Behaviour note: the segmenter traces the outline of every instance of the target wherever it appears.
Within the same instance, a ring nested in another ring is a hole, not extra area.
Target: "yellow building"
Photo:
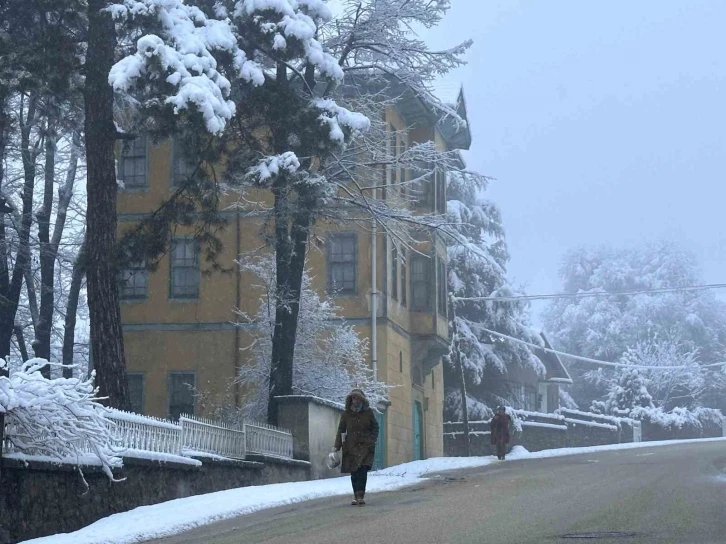
[[[326,240],[309,252],[308,265],[314,275],[314,287],[322,293],[335,281],[336,301],[344,318],[372,343],[372,294],[376,293],[375,358],[378,379],[397,386],[390,391],[390,404],[381,418],[382,444],[377,464],[390,465],[443,454],[442,415],[444,392],[441,358],[448,350],[445,278],[446,247],[443,240],[434,237],[417,247],[425,255],[396,249],[386,234],[376,234],[374,260],[372,231],[351,226],[336,228],[320,224],[312,240]],[[258,309],[260,293],[249,287],[255,280],[244,273],[203,273],[198,244],[181,230],[173,235],[172,248],[153,273],[141,266],[123,271],[120,290],[127,366],[134,410],[159,417],[175,416],[183,412],[203,414],[211,403],[240,402],[243,393],[231,385],[237,368],[248,363],[249,353],[239,349],[250,344],[254,331],[236,318],[235,307],[252,316]],[[175,180],[186,176],[186,164],[171,140],[154,145],[140,137],[119,156],[119,177],[124,182],[118,196],[119,232],[124,231],[152,211],[174,190]],[[391,132],[390,144],[397,153],[416,142],[435,141],[439,148],[447,150],[468,148],[471,139],[468,130],[436,115],[410,92],[385,112],[386,125]],[[223,268],[234,268],[238,256],[261,246],[258,220],[233,211],[224,211],[228,225],[219,235],[224,248],[219,260]],[[445,213],[445,175],[436,175],[419,208]],[[388,168],[386,180],[390,185],[409,173]],[[460,115],[467,115],[461,93],[457,104]],[[373,281],[373,261],[376,265],[376,286]],[[194,395],[192,388],[204,395]]]

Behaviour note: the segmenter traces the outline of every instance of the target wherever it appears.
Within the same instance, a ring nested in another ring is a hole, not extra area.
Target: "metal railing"
[[[166,420],[115,410],[108,410],[107,417],[113,424],[112,431],[119,441],[119,447],[153,452],[179,455],[182,444],[182,430],[181,426]]]
[[[246,423],[245,424],[247,451],[254,454],[265,455],[287,458],[293,458],[293,438],[289,431],[283,430],[264,423],[256,422]]]
[[[105,415],[111,432],[116,440],[117,454],[123,456],[123,450],[128,449],[182,456],[192,456],[196,453],[209,454],[234,459],[245,459],[247,453],[291,459],[293,455],[293,438],[290,432],[264,423],[254,422],[245,423],[242,429],[219,422],[182,414],[178,423],[167,420],[111,409],[105,409]],[[19,451],[8,437],[16,432],[15,425],[6,421],[4,439],[4,453],[42,454],[41,451]],[[90,448],[82,444],[77,451],[90,452]]]
[[[201,452],[236,459],[244,459],[246,454],[245,431],[233,428],[222,423],[186,415],[182,415],[179,420],[182,432],[182,446],[184,451]]]

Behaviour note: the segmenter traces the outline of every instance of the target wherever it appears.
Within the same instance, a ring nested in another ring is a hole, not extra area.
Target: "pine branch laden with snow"
[[[294,394],[314,396],[342,404],[350,390],[357,387],[364,390],[372,406],[388,398],[388,393],[392,386],[373,379],[372,372],[366,361],[368,347],[366,341],[360,338],[353,328],[340,320],[336,313],[337,309],[330,300],[321,299],[311,286],[312,279],[306,271],[302,290],[299,323],[296,339],[293,374],[293,384]],[[260,281],[258,287],[263,290],[259,310],[253,320],[259,328],[259,334],[254,344],[246,348],[254,353],[254,363],[241,367],[237,382],[252,388],[245,411],[247,417],[263,421],[267,418],[268,394],[273,331],[275,324],[274,303],[271,299],[276,296],[274,264],[270,257],[241,261],[241,269],[256,275]]]
[[[149,96],[148,102],[139,101],[138,107],[142,109],[161,103],[172,108],[175,113],[192,107],[203,116],[207,131],[218,134],[235,113],[234,102],[229,99],[232,86],[230,79],[233,74],[227,73],[219,57],[225,54],[233,60],[226,68],[251,84],[260,85],[264,82],[263,67],[254,61],[250,61],[239,45],[229,18],[215,19],[197,7],[178,0],[125,0],[110,5],[109,9],[117,22],[124,23],[133,28],[151,28],[157,33],[143,35],[136,40],[135,52],[123,58],[114,65],[109,75],[109,83],[117,93]]]
[[[455,305],[456,333],[451,335],[451,349],[456,350],[464,368],[469,395],[482,397],[476,403],[484,402],[487,412],[497,405],[487,406],[487,403],[510,404],[515,401],[507,390],[494,390],[494,384],[503,383],[501,379],[513,365],[529,371],[535,375],[544,376],[544,366],[530,348],[489,335],[482,329],[489,329],[539,345],[543,342],[530,325],[527,304],[509,302],[457,300],[457,297],[470,298],[497,296],[510,296],[516,294],[506,277],[506,265],[509,258],[499,208],[483,198],[482,193],[487,181],[450,172],[447,181],[449,201],[447,207],[448,219],[466,243],[450,246],[448,253],[449,286]],[[454,418],[460,411],[453,408],[456,395],[453,391],[447,397],[447,406],[454,410],[449,415]],[[474,402],[472,408],[479,413],[486,412]],[[447,360],[447,370],[452,372],[450,356]]]
[[[326,51],[316,37],[319,25],[330,19],[331,14],[325,3],[319,0],[229,0],[216,2],[212,10],[207,2],[172,0],[123,0],[112,4],[109,8],[116,21],[127,29],[129,37],[137,34],[136,28],[148,32],[135,40],[135,50],[115,64],[109,75],[109,82],[117,93],[133,95],[137,99],[126,103],[142,109],[157,109],[161,104],[177,113],[190,110],[201,115],[208,132],[218,135],[235,115],[237,109],[232,98],[232,87],[254,88],[276,79],[276,73],[269,66],[281,63],[302,71],[307,66],[315,69],[321,77],[336,81],[342,80],[343,72],[336,59]],[[330,117],[343,123],[340,112]],[[330,136],[337,139],[337,133]]]
[[[23,364],[21,369],[6,377],[0,377],[0,411],[5,415],[6,439],[10,451],[31,455],[39,455],[61,460],[76,459],[79,465],[81,458],[90,452],[99,459],[105,473],[113,480],[112,468],[118,466],[121,460],[110,454],[116,441],[104,415],[105,409],[99,404],[92,377],[86,380],[75,378],[46,379],[41,373],[41,369],[50,363],[42,359],[32,359]],[[0,366],[5,366],[5,361],[1,361]]]
[[[447,387],[445,392],[444,405],[444,413],[449,420],[456,421],[462,421],[463,417],[463,405],[459,389],[452,387]],[[495,412],[486,404],[468,395],[467,396],[467,405],[468,413],[472,423],[476,420],[483,421],[491,419]]]

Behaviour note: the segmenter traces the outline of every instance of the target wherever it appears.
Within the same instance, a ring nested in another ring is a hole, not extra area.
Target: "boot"
[[[363,506],[366,504],[364,499],[365,493],[366,492],[362,491],[358,493],[357,501],[357,505],[359,506]]]
[[[358,502],[359,498],[359,492],[355,491],[357,492],[354,492],[354,498],[351,502],[352,507],[353,506],[356,506],[360,503]]]

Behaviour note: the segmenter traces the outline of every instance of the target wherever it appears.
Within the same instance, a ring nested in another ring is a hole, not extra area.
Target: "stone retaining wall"
[[[0,543],[8,544],[51,534],[74,531],[109,515],[142,506],[195,495],[241,487],[282,482],[307,480],[310,476],[310,464],[306,462],[259,456],[253,461],[230,461],[202,459],[202,466],[128,458],[124,458],[124,467],[115,472],[116,478],[126,478],[120,482],[112,482],[96,467],[84,467],[83,471],[89,487],[85,486],[77,469],[73,466],[41,462],[24,463],[11,459],[4,459],[0,484]]]
[[[509,449],[517,445],[521,445],[531,452],[566,447],[582,447],[634,442],[634,424],[633,420],[570,410],[562,409],[556,414],[543,414],[527,412],[514,412],[521,428],[521,432],[515,430],[512,434]],[[701,427],[665,427],[646,421],[642,421],[642,441],[652,441],[717,437],[724,436],[724,427],[715,423],[703,423]],[[470,422],[470,450],[472,455],[494,455],[495,451],[490,442],[489,421]],[[466,455],[462,423],[445,423],[444,444],[446,456],[459,456]]]

